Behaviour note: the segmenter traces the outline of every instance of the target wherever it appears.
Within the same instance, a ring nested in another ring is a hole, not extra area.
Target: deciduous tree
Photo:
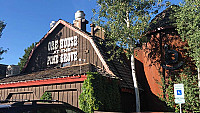
[[[136,41],[140,38],[144,36],[143,34],[146,30],[147,32],[149,22],[153,14],[157,13],[158,8],[159,8],[156,0],[97,0],[97,4],[98,6],[97,10],[93,10],[96,18],[94,19],[96,23],[105,29],[106,33],[107,45],[112,45],[113,47],[112,51],[108,52],[112,54],[111,59],[114,57],[119,55],[124,52],[124,49],[126,49],[126,53],[128,57],[131,56],[131,61],[132,75],[134,86],[136,98],[136,112],[140,111],[140,103],[138,86],[136,78],[135,70],[134,51]]]
[[[200,91],[200,14],[199,16],[200,10],[200,1],[198,0],[184,0],[180,5],[181,7],[176,10],[176,16],[175,14],[176,20],[177,30],[181,37],[183,41],[187,41],[188,45],[190,45],[186,48],[189,50],[189,54],[193,59],[195,62],[197,69],[198,73],[199,89]]]

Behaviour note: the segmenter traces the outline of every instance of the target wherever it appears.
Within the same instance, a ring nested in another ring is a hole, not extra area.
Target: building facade
[[[0,90],[1,100],[5,100],[9,94],[13,94],[12,99],[38,99],[46,92],[51,92],[54,99],[66,102],[77,107],[79,107],[78,98],[82,90],[81,88],[84,80],[87,78],[87,72],[98,72],[106,74],[110,77],[120,79],[120,84],[121,98],[123,111],[135,111],[135,97],[130,66],[130,62],[123,53],[118,59],[117,57],[110,61],[110,56],[107,52],[113,47],[108,47],[100,43],[105,42],[104,30],[98,26],[91,24],[91,32],[86,32],[86,25],[88,22],[85,18],[85,14],[81,11],[76,11],[75,18],[73,25],[63,20],[59,20],[51,24],[51,28],[43,38],[39,42],[30,54],[28,61],[25,66],[22,74],[1,79],[0,82]],[[191,59],[185,53],[188,51],[183,48],[188,45],[181,40],[173,24],[175,22],[170,20],[170,15],[174,11],[170,8],[168,8],[154,18],[151,23],[149,31],[146,35],[146,43],[144,43],[139,47],[135,49],[136,73],[140,91],[141,107],[141,111],[166,111],[167,109],[166,104],[159,99],[160,96],[164,98],[163,91],[160,84],[162,76],[166,81],[172,73],[181,72],[184,63],[192,67]]]
[[[59,20],[51,24],[51,28],[46,34],[39,42],[31,52],[27,62],[21,74],[4,78],[0,80],[0,90],[1,100],[5,100],[10,93],[13,96],[9,99],[29,99],[27,100],[39,99],[46,92],[52,92],[52,99],[63,101],[68,103],[74,106],[79,107],[78,98],[82,90],[81,88],[84,80],[87,78],[87,72],[100,72],[105,74],[112,78],[116,78],[120,79],[120,87],[123,103],[127,103],[124,105],[124,109],[129,110],[134,110],[134,99],[129,100],[134,97],[134,91],[131,73],[130,68],[126,59],[125,55],[122,54],[119,59],[115,58],[113,60],[109,61],[110,56],[107,52],[111,49],[100,43],[105,41],[105,38],[103,34],[103,30],[99,27],[95,27],[94,24],[91,24],[91,33],[86,31],[86,25],[89,22],[85,19],[85,15],[83,11],[77,11],[75,15],[75,19],[72,24],[69,23],[63,20]]]

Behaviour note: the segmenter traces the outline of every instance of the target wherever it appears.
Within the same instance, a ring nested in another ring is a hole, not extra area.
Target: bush
[[[40,100],[52,100],[52,94],[49,92],[43,92],[45,93],[41,96]]]
[[[185,66],[182,72],[177,74],[170,73],[172,74],[169,76],[165,85],[163,88],[165,87],[166,94],[166,98],[164,100],[168,106],[176,112],[179,112],[180,109],[178,104],[175,104],[174,99],[175,99],[174,94],[174,86],[172,85],[180,83],[184,84],[184,91],[185,103],[181,105],[183,113],[184,112],[200,112],[199,92],[198,85],[198,81],[197,72],[193,72],[195,71],[190,68],[191,67]]]
[[[96,72],[91,72],[87,73],[87,78],[84,82],[82,88],[82,92],[79,97],[80,109],[87,113],[91,113],[95,111],[95,110],[102,111],[120,111],[121,105],[120,92],[119,87],[118,80],[105,77]]]

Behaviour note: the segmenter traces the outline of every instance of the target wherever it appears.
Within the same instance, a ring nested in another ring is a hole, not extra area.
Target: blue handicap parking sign
[[[174,84],[174,95],[176,99],[184,99],[184,85],[182,84]]]
[[[177,90],[177,95],[182,95],[182,90]]]

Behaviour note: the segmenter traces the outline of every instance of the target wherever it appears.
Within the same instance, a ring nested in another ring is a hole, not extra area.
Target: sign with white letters
[[[175,98],[184,98],[184,85],[182,84],[174,84],[174,92]]]
[[[53,40],[48,42],[48,48],[47,65],[49,65],[61,63],[65,63],[73,61],[77,61],[78,60],[77,55],[78,55],[77,51],[78,41],[78,37],[76,36],[72,36],[74,37],[63,38],[59,40]]]
[[[175,103],[180,103],[178,104],[182,103],[185,103],[184,94],[184,85],[182,84],[174,84],[174,93],[175,99]]]

